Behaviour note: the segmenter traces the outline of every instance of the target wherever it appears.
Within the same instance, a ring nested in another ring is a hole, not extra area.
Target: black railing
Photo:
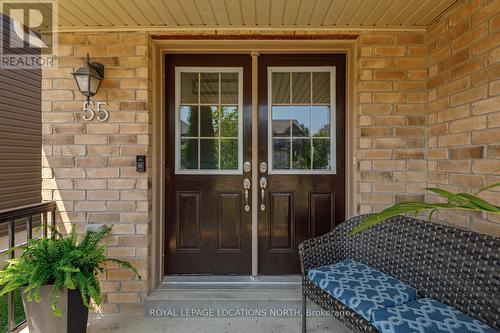
[[[7,229],[6,235],[8,238],[8,247],[4,250],[0,249],[0,253],[4,252],[12,248],[16,245],[16,232],[26,229],[26,242],[33,238],[33,228],[40,225],[42,229],[42,236],[47,238],[48,232],[48,225],[55,226],[55,216],[57,207],[55,202],[45,202],[36,204],[18,207],[12,209],[0,210],[0,229]],[[8,303],[7,332],[14,332],[25,322],[17,323],[14,322],[14,293],[12,292],[7,294]],[[9,251],[9,258],[12,259],[15,257],[15,251]],[[24,221],[25,227],[19,228],[15,227]],[[2,232],[0,233],[0,237],[5,237]]]

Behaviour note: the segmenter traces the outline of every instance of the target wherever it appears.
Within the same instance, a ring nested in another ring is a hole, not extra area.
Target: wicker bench
[[[367,216],[356,217],[346,221],[327,234],[300,243],[299,250],[303,278],[302,289],[303,297],[302,330],[306,332],[306,297],[319,305],[356,332],[378,332],[371,323],[331,296],[313,283],[306,274],[309,269],[333,264],[348,259],[353,259],[390,275],[417,289],[420,297],[430,297],[451,306],[499,331],[500,329],[500,239],[465,230],[400,216],[389,219],[374,227],[354,236],[349,236],[348,232]]]

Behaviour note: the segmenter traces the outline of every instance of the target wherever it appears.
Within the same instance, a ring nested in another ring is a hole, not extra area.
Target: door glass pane
[[[330,103],[330,72],[317,72],[313,74],[313,103]]]
[[[317,137],[330,137],[330,118],[331,112],[329,106],[320,106],[314,105],[311,109],[311,119],[312,125],[311,123],[312,136]]]
[[[238,137],[238,121],[239,115],[237,106],[222,106],[221,121],[221,136],[226,138],[231,137]]]
[[[307,73],[294,72],[292,75],[292,103],[311,103],[311,73]]]
[[[290,169],[290,139],[273,139],[273,156],[272,154],[273,162],[273,169]]]
[[[218,169],[218,157],[219,153],[218,140],[216,139],[200,139],[200,169]]]
[[[332,145],[336,135],[332,123],[335,118],[334,111],[332,104],[334,100],[330,81],[335,67],[328,68],[304,67],[291,68],[286,71],[279,67],[269,67],[271,75],[267,77],[273,81],[268,83],[271,88],[271,102],[268,113],[268,118],[271,123],[269,130],[269,155],[271,168],[270,172],[282,170],[286,173],[291,173],[295,170],[299,173],[313,173],[321,171],[331,171],[335,168],[333,164],[334,158]],[[291,91],[289,95],[286,91]]]
[[[198,136],[198,106],[180,106],[180,126],[181,136],[194,137]]]
[[[181,169],[198,169],[198,139],[181,139]]]
[[[219,129],[219,115],[217,106],[204,106],[204,105],[200,107],[200,137],[217,137]]]
[[[290,106],[272,106],[272,126],[273,136],[290,136],[290,121],[291,113],[290,115],[291,110]]]
[[[200,103],[219,104],[219,73],[201,73],[200,78]]]
[[[292,129],[292,137],[308,137],[310,134],[310,128],[311,106],[298,106],[294,105],[292,108],[292,119],[291,123]]]
[[[284,73],[278,72],[272,74],[272,104],[290,104],[290,73]]]
[[[238,169],[238,139],[221,139],[221,169]]]
[[[313,139],[313,169],[331,169],[331,162],[330,139]]]
[[[292,139],[292,163],[293,169],[311,169],[311,139]]]
[[[181,73],[181,103],[198,103],[198,73]]]
[[[238,73],[221,73],[221,104],[238,104]]]
[[[177,127],[176,142],[176,173],[227,174],[241,173],[241,139],[242,113],[241,96],[242,68],[237,68],[219,72],[210,67],[207,72],[202,71],[196,72],[182,72],[175,77],[179,80],[176,84],[180,85],[176,102],[179,108],[176,114]]]

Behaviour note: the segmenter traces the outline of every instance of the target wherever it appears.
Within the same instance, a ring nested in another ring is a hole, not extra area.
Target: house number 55
[[[105,109],[102,107],[107,105],[107,102],[96,102],[95,104],[98,111],[94,111],[91,107],[95,103],[93,101],[86,101],[84,102],[83,103],[83,120],[90,121],[94,119],[95,118],[99,121],[102,122],[108,120],[109,116],[109,112]],[[97,118],[96,118],[96,114],[97,114]]]

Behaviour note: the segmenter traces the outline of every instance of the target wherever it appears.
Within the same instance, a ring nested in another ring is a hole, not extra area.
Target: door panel
[[[251,214],[245,211],[243,181],[251,175],[242,171],[243,161],[250,160],[251,153],[251,58],[247,55],[179,55],[165,55],[166,83],[166,201],[166,237],[165,274],[251,274]]]
[[[264,162],[268,164],[269,172],[260,172],[259,177],[266,177],[267,183],[264,192],[264,210],[260,209],[258,226],[259,242],[259,274],[295,274],[300,272],[297,248],[303,240],[326,233],[344,219],[345,149],[344,129],[345,125],[345,55],[260,55],[259,60],[259,163]]]

